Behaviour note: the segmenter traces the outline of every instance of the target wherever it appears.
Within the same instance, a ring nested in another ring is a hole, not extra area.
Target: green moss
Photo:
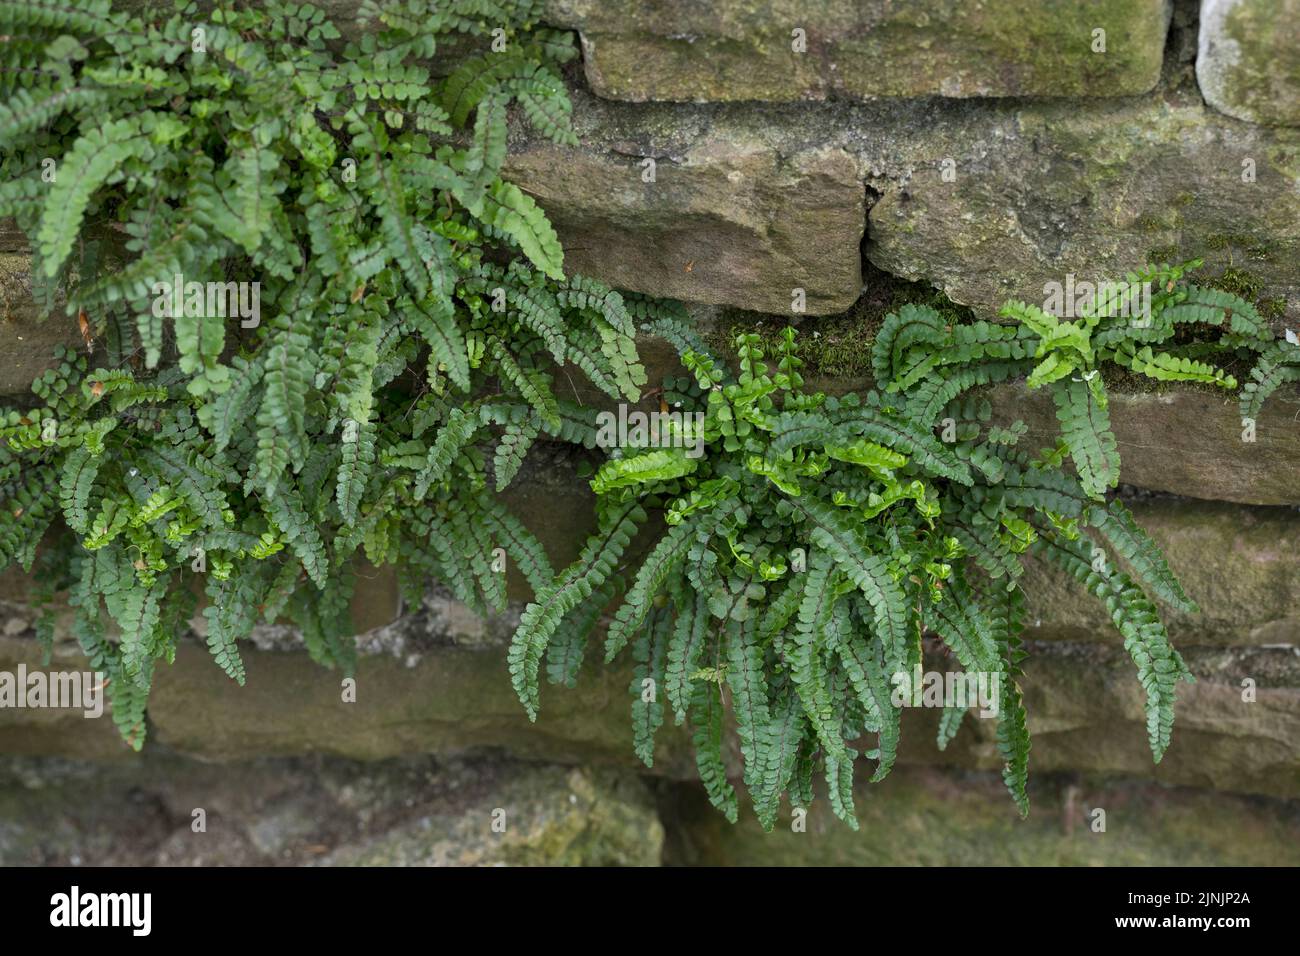
[[[1225,233],[1215,233],[1206,237],[1203,244],[1206,249],[1226,253],[1230,266],[1238,252],[1244,257],[1257,261],[1268,262],[1273,260],[1273,251],[1255,236],[1245,234]]]
[[[766,351],[774,349],[785,326],[793,323],[800,331],[801,354],[805,362],[805,373],[810,376],[853,377],[870,374],[870,354],[875,335],[887,314],[908,303],[930,305],[951,322],[975,321],[974,313],[924,282],[910,282],[865,264],[865,292],[850,309],[836,315],[818,317],[775,315],[732,309],[723,309],[719,321],[708,336],[710,347],[722,354],[729,354],[737,334],[759,334]]]
[[[1138,227],[1145,233],[1151,234],[1165,231],[1175,226],[1164,222],[1158,217],[1150,215],[1142,216],[1138,221]]]
[[[1207,285],[1238,295],[1255,303],[1261,315],[1266,319],[1272,320],[1281,318],[1286,313],[1286,300],[1278,298],[1261,299],[1260,294],[1263,288],[1263,281],[1253,273],[1239,267],[1229,266],[1216,278],[1208,281]]]
[[[1229,267],[1216,279],[1209,283],[1212,286],[1252,300],[1258,295],[1263,283],[1255,276],[1247,271],[1236,267]]]

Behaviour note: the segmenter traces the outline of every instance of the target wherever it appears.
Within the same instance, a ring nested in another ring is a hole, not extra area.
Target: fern
[[[1192,614],[1199,612],[1197,605],[1188,598],[1157,545],[1137,524],[1132,515],[1121,501],[1114,500],[1105,508],[1096,505],[1089,510],[1089,521],[1133,568],[1141,581],[1149,587],[1156,596],[1178,610]]]
[[[607,658],[632,642],[638,682],[661,677],[674,718],[691,722],[701,779],[713,804],[730,817],[737,812],[735,793],[725,778],[720,709],[729,700],[742,757],[744,782],[761,825],[772,828],[783,794],[799,807],[811,800],[810,775],[821,769],[834,815],[854,827],[855,739],[864,732],[876,735],[874,781],[886,777],[897,758],[901,709],[894,695],[895,675],[920,666],[922,635],[937,634],[966,674],[998,681],[997,733],[1007,787],[1020,810],[1027,812],[1028,732],[1020,689],[1020,556],[1030,549],[1078,548],[1053,542],[1070,526],[1089,521],[1157,592],[1185,610],[1191,606],[1158,550],[1121,506],[1096,504],[1097,488],[1014,448],[1024,429],[966,425],[955,443],[946,445],[879,393],[835,399],[803,391],[794,333],[790,329],[778,342],[774,372],[754,335],[737,336],[737,377],[695,352],[683,357],[699,388],[672,388],[704,406],[705,455],[697,460],[678,448],[616,449],[591,480],[605,518],[578,563],[555,578],[526,610],[509,655],[514,685],[530,716],[537,715],[537,661],[557,633],[566,658],[595,624],[586,576],[604,584],[632,529],[619,530],[615,518],[642,504],[663,504],[666,527],[638,565],[606,631]],[[1096,577],[1084,561],[1081,581],[1107,606],[1148,690],[1153,752],[1159,756],[1168,745],[1172,716],[1171,674],[1183,672],[1150,603],[1121,571]],[[875,356],[883,369],[952,333],[916,308],[888,328]],[[971,361],[1022,362],[1035,349],[1025,332],[984,327],[955,336]],[[647,703],[636,704],[634,749],[647,761],[661,712]],[[1030,320],[1084,358],[1083,325],[1065,331],[1030,312]],[[966,710],[953,706],[944,717],[938,743],[946,747]],[[948,374],[936,360],[914,381],[916,390]],[[1078,395],[1094,414],[1098,394],[1080,378]],[[988,410],[960,412],[963,421],[988,418]],[[1075,460],[1088,461],[1080,440]]]
[[[1106,406],[1099,401],[1093,389],[1081,379],[1068,379],[1053,391],[1063,438],[1078,469],[1080,480],[1085,490],[1095,497],[1099,497],[1118,483],[1120,461]]]
[[[63,159],[59,173],[50,192],[37,236],[44,274],[48,277],[56,276],[70,253],[96,191],[123,173],[123,168],[131,158],[140,156],[150,149],[150,135],[141,128],[144,121],[153,119],[152,113],[140,118],[115,120],[90,130],[73,144]]]
[[[633,698],[631,718],[634,731],[634,751],[647,767],[653,767],[655,736],[664,719],[664,705],[660,689],[663,683],[664,661],[668,631],[672,626],[671,616],[657,612],[651,619],[634,646],[635,668],[630,690]]]
[[[732,824],[738,820],[739,807],[736,792],[728,780],[722,751],[723,741],[724,714],[721,693],[716,683],[700,679],[692,684],[690,717],[698,771],[710,801]]]
[[[538,707],[538,676],[540,664],[549,642],[564,618],[609,577],[616,563],[630,543],[636,527],[647,519],[644,511],[635,501],[609,508],[602,516],[600,530],[587,545],[578,559],[527,606],[511,643],[508,660],[512,683],[532,720],[536,719]]]
[[[1254,422],[1266,397],[1284,382],[1300,380],[1296,355],[1289,344],[1273,337],[1255,306],[1235,294],[1193,283],[1187,278],[1203,264],[1197,259],[1177,266],[1150,266],[1128,275],[1118,287],[1098,286],[1101,291],[1075,321],[1065,321],[1035,305],[1016,301],[1006,303],[1000,314],[1018,324],[1004,327],[983,323],[948,323],[930,306],[908,305],[887,316],[873,344],[871,366],[888,391],[905,394],[908,418],[929,424],[937,423],[944,408],[971,389],[1025,375],[1028,388],[1047,388],[1052,392],[1066,447],[1089,494],[1097,498],[1116,485],[1119,462],[1110,425],[1102,370],[1109,362],[1161,382],[1194,382],[1233,390],[1237,379],[1206,358],[1235,359],[1254,351],[1260,356],[1241,394],[1241,416]],[[1217,341],[1187,345],[1182,328],[1204,325],[1227,332]]]
[[[1105,602],[1113,623],[1124,638],[1124,644],[1137,668],[1139,681],[1146,692],[1147,727],[1150,746],[1156,763],[1161,760],[1171,740],[1176,689],[1179,680],[1194,681],[1181,656],[1171,646],[1155,607],[1137,585],[1125,573],[1108,568],[1098,572],[1090,562],[1090,555],[1079,541],[1069,541],[1058,534],[1041,536],[1039,549],[1050,560],[1079,580],[1094,596]]]
[[[197,5],[116,14],[107,0],[0,4],[0,30],[17,39],[2,54],[58,69],[0,70],[0,137],[9,171],[0,204],[32,241],[36,272],[53,291],[46,303],[107,348],[109,367],[88,371],[85,358],[61,351],[55,370],[35,382],[31,407],[0,412],[0,565],[32,563],[38,547],[84,586],[76,599],[86,646],[110,676],[116,722],[133,746],[140,746],[154,661],[170,659],[188,616],[193,575],[202,576],[209,599],[207,639],[217,665],[242,680],[237,644],[261,620],[297,623],[313,659],[348,668],[355,657],[347,611],[357,551],[377,563],[398,562],[406,584],[436,577],[477,609],[505,605],[505,576],[492,568],[494,548],[503,547],[536,590],[545,589],[555,574],[541,546],[489,489],[508,485],[542,436],[595,446],[590,412],[556,399],[551,377],[577,353],[596,386],[632,401],[646,380],[633,345],[634,327],[616,292],[562,272],[562,250],[544,214],[526,194],[500,178],[509,147],[505,119],[513,105],[556,142],[572,142],[567,94],[555,68],[577,54],[570,36],[535,27],[538,12],[528,2],[369,3],[362,12],[385,29],[345,48],[322,10],[276,3],[207,13]],[[431,76],[427,63],[447,36],[483,37],[505,30],[509,54],[472,58],[449,75]],[[101,639],[109,619],[129,638],[119,645]],[[195,27],[205,31],[207,53],[189,51]],[[61,516],[72,535],[48,534]]]

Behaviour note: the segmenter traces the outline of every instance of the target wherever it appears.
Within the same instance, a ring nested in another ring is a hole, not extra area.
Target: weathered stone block
[[[1118,279],[1147,262],[1203,257],[1216,273],[1231,265],[1258,297],[1275,300],[1292,329],[1300,315],[1300,130],[1246,126],[1206,109],[1192,90],[1182,88],[1157,98],[1111,103],[1090,109],[1043,103],[945,113],[937,122],[896,127],[893,153],[873,143],[871,150],[885,174],[873,173],[867,182],[880,197],[870,210],[866,256],[884,271],[934,283],[954,299],[989,317],[1009,298],[1043,304],[1047,282],[1065,283],[1069,274],[1087,280]]]
[[[198,646],[183,647],[172,666],[159,669],[149,709],[153,739],[171,749],[208,758],[232,759],[255,755],[282,756],[314,752],[366,759],[421,753],[456,754],[494,748],[520,757],[569,763],[638,765],[631,748],[630,669],[591,668],[575,688],[544,687],[541,716],[531,725],[511,687],[501,643],[475,647],[435,646],[408,653],[402,661],[385,654],[365,655],[358,665],[356,703],[342,701],[340,673],[320,669],[299,652],[245,650],[247,685],[234,686]],[[666,728],[659,741],[657,772],[689,778],[694,766],[685,732]]]
[[[1153,764],[1147,741],[1144,695],[1128,655],[1120,648],[1095,645],[1052,645],[1035,644],[1021,680],[1032,738],[1031,774],[1067,770],[1143,777],[1166,783],[1286,797],[1300,796],[1300,668],[1293,648],[1239,650],[1181,649],[1198,682],[1179,685],[1173,740],[1160,764]],[[995,721],[968,718],[959,734],[943,753],[925,745],[938,720],[933,710],[916,709],[905,712],[904,738],[913,744],[899,749],[899,760],[906,763],[945,764],[993,771],[1003,764],[997,749]],[[1255,700],[1244,700],[1242,680],[1255,680]]]
[[[1300,503],[1300,484],[1295,476],[1300,457],[1300,393],[1290,387],[1272,395],[1255,426],[1254,441],[1245,441],[1236,394],[1177,387],[1150,392],[1135,392],[1112,388],[1109,412],[1121,460],[1121,481],[1140,488],[1192,497],[1259,505],[1291,505]],[[996,421],[1024,420],[1028,428],[1023,447],[1034,449],[1053,445],[1060,431],[1053,401],[1046,391],[1029,392],[1020,381],[989,390]]]
[[[1157,499],[1130,503],[1138,522],[1160,545],[1188,595],[1199,604],[1200,614],[1190,614],[1164,609],[1164,618],[1176,647],[1203,645],[1218,647],[1237,646],[1286,645],[1300,647],[1300,516],[1292,508],[1248,509],[1228,505]],[[1101,640],[1114,633],[1106,609],[1065,574],[1036,561],[1029,565],[1024,584],[1029,603],[1028,638],[1087,642]]]
[[[1011,0],[914,0],[905,4],[876,0],[719,0],[708,3],[680,0],[551,0],[548,10],[551,21],[580,30],[588,81],[599,96],[636,101],[792,100],[838,93],[861,97],[894,96],[1110,96],[1142,93],[1158,81],[1169,13],[1167,0],[1111,0],[1082,4],[1068,0],[1043,0],[1028,4]]]
[[[1228,115],[1255,123],[1300,126],[1300,3],[1295,0],[1202,0],[1196,75],[1207,102]]]
[[[664,832],[652,794],[644,782],[624,771],[514,763],[486,757],[468,761],[419,758],[378,762],[299,758],[212,764],[157,753],[130,765],[29,758],[0,758],[0,865],[126,866],[373,865],[448,866],[528,865],[655,866],[660,862]],[[203,808],[205,831],[193,832],[194,808]],[[505,831],[492,829],[498,818]]]
[[[519,140],[507,174],[537,197],[556,223],[568,251],[567,267],[634,291],[789,315],[794,287],[806,288],[808,314],[832,314],[851,305],[864,286],[858,257],[859,215],[871,199],[862,251],[883,272],[929,283],[989,318],[1010,298],[1042,303],[1048,281],[1117,279],[1148,262],[1204,257],[1211,277],[1229,267],[1250,296],[1270,301],[1277,331],[1300,322],[1300,129],[1245,125],[1206,108],[1191,83],[1148,97],[1091,103],[1039,101],[955,101],[689,106],[610,104],[575,93],[575,122],[584,146],[575,150]],[[655,183],[642,181],[646,160],[655,160]]]
[[[420,818],[336,850],[321,861],[322,865],[397,866],[659,866],[665,832],[651,793],[643,783],[627,772],[544,766],[523,766],[500,773],[478,803],[448,800]],[[494,813],[506,825],[502,832],[493,832]]]
[[[1035,780],[1031,785],[1031,815],[1020,821],[997,776],[899,768],[880,784],[858,783],[855,808],[862,827],[855,834],[833,817],[823,796],[809,813],[805,832],[794,832],[784,814],[772,833],[765,833],[748,811],[734,827],[726,822],[695,789],[678,788],[664,859],[670,865],[751,866],[878,866],[882,865],[999,866],[1293,866],[1300,861],[1300,830],[1291,804],[1111,780]],[[1106,832],[1092,832],[1092,809],[1106,809]]]
[[[160,671],[149,712],[157,741],[183,753],[211,759],[318,752],[369,759],[416,753],[458,754],[491,747],[522,757],[588,764],[637,765],[631,748],[629,670],[593,667],[575,689],[547,688],[538,724],[530,725],[508,684],[503,647],[433,648],[408,667],[382,656],[364,658],[358,672],[358,701],[342,703],[337,676],[321,671],[299,652],[246,652],[250,680],[244,689],[230,684],[199,648],[185,648],[173,666]],[[1143,693],[1127,654],[1115,645],[1036,642],[1023,679],[1036,769],[1125,774],[1169,783],[1290,797],[1300,795],[1300,676],[1289,649],[1183,649],[1199,682],[1181,687],[1173,743],[1161,764],[1153,764],[1146,737]],[[952,765],[988,770],[1000,768],[993,721],[972,718],[944,753],[933,747],[935,710],[906,711],[901,762]],[[695,773],[688,739],[679,729],[665,727],[658,739],[654,773],[691,780]],[[1249,676],[1257,682],[1257,700],[1242,700],[1240,681]]]
[[[680,148],[644,139],[649,130],[586,125],[579,129],[585,146],[575,150],[539,143],[526,145],[508,157],[504,175],[538,198],[564,242],[566,271],[591,275],[619,288],[698,302],[736,304],[748,309],[791,313],[795,288],[803,289],[808,313],[833,313],[851,306],[862,289],[860,245],[865,225],[866,197],[856,163],[845,150],[829,146],[778,152],[760,136],[729,128],[715,136],[704,133]],[[630,135],[640,146],[619,139]]]
[[[8,235],[0,224],[0,293],[0,339],[4,343],[0,355],[0,396],[16,395],[27,391],[31,383],[42,373],[54,365],[53,352],[57,345],[78,346],[81,341],[76,322],[61,316],[42,318],[41,311],[32,294],[29,271],[31,259],[21,249],[25,248],[20,234]]]
[[[363,763],[336,759],[294,758],[213,764],[160,753],[130,766],[23,757],[0,759],[0,865],[144,866],[283,865],[930,865],[1295,865],[1300,846],[1294,803],[1093,777],[1036,777],[1031,783],[1032,813],[1020,821],[996,774],[901,766],[879,785],[859,781],[856,812],[863,826],[856,834],[832,818],[824,794],[810,808],[804,832],[793,832],[785,812],[773,833],[763,834],[747,807],[734,827],[708,805],[698,784],[651,787],[631,773],[514,763],[496,759],[444,760],[424,757]],[[1106,809],[1106,832],[1092,833],[1090,810]],[[191,828],[194,807],[205,808],[207,832],[195,834]],[[496,808],[505,811],[505,833],[490,829]]]
[[[137,755],[124,745],[111,718],[106,692],[100,690],[97,695],[101,705],[99,717],[87,717],[84,707],[34,707],[0,706],[0,754],[24,755],[56,754],[61,756],[131,761]],[[26,673],[77,672],[84,678],[93,676],[85,657],[75,645],[59,645],[48,665],[43,664],[40,646],[36,641],[16,636],[22,632],[25,624],[20,617],[4,614],[4,632],[0,636],[0,671],[15,681],[21,666]]]
[[[243,649],[249,680],[242,689],[226,679],[201,646],[185,644],[173,665],[159,667],[149,708],[152,745],[210,760],[319,753],[369,760],[424,753],[455,755],[493,750],[524,758],[585,765],[639,766],[631,748],[630,668],[591,664],[575,688],[544,688],[540,720],[530,725],[510,686],[502,640],[509,624],[472,636],[466,645],[449,644],[427,614],[398,621],[385,638],[368,634],[358,670],[356,702],[344,702],[338,674],[318,668],[302,651]],[[1032,765],[1036,772],[1063,770],[1121,774],[1176,784],[1288,797],[1300,796],[1300,668],[1292,647],[1208,648],[1180,646],[1198,682],[1180,686],[1174,741],[1160,764],[1153,764],[1147,742],[1143,694],[1128,656],[1100,627],[1089,642],[1034,640],[1023,683],[1033,740]],[[932,746],[937,710],[918,708],[905,711],[900,762],[993,770],[1001,767],[993,721],[971,717],[945,752]],[[29,712],[10,712],[11,752],[109,756],[109,721],[85,721],[88,727],[61,725],[45,737],[33,736]],[[653,773],[677,779],[695,779],[694,759],[684,729],[666,725],[659,734]],[[0,670],[35,649],[27,640],[28,650],[0,648]],[[1027,634],[1032,640],[1049,634],[1036,619]],[[1243,679],[1255,681],[1255,700],[1243,698]],[[944,669],[944,656],[931,657],[927,667]],[[729,741],[732,768],[738,768],[734,736]]]

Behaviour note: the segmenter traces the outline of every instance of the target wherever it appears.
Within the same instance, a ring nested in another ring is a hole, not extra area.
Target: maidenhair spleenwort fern
[[[739,335],[737,377],[706,355],[688,351],[683,359],[695,380],[671,386],[704,412],[705,455],[695,460],[684,447],[634,451],[603,463],[593,479],[602,525],[578,561],[560,574],[524,612],[509,655],[512,678],[530,716],[536,716],[542,660],[578,656],[597,615],[573,612],[627,561],[633,534],[663,512],[660,537],[638,565],[604,635],[607,661],[632,647],[636,674],[631,691],[636,752],[650,765],[654,734],[666,715],[691,724],[702,779],[716,808],[735,820],[738,799],[726,775],[723,712],[736,726],[746,791],[762,825],[772,828],[783,797],[804,808],[812,793],[807,774],[820,766],[834,814],[855,828],[852,778],[859,756],[873,762],[873,781],[888,775],[899,746],[898,677],[921,667],[927,637],[937,638],[961,673],[997,678],[997,736],[1009,791],[1025,813],[1029,742],[1019,685],[1023,615],[1020,555],[1032,551],[1063,567],[1106,605],[1146,689],[1150,747],[1157,762],[1169,746],[1177,681],[1192,677],[1172,646],[1146,589],[1174,607],[1194,610],[1160,553],[1119,501],[1100,502],[1051,455],[1037,458],[1015,447],[1022,429],[985,429],[971,413],[956,440],[945,444],[908,406],[934,379],[933,368],[909,391],[834,398],[804,391],[793,329],[788,329],[771,368],[754,335]],[[956,732],[961,713],[941,721],[940,746]],[[1134,576],[1097,557],[1107,550],[1127,563]],[[854,746],[865,734],[876,744],[860,756]],[[924,337],[901,325],[895,341]],[[1001,343],[1028,341],[1013,327]]]
[[[1239,396],[1243,428],[1252,429],[1268,396],[1286,382],[1300,381],[1300,345],[1274,335],[1253,304],[1232,293],[1194,283],[1187,277],[1203,265],[1199,259],[1179,265],[1154,265],[1128,275],[1123,283],[1102,284],[1073,311],[1079,316],[1070,322],[1037,306],[1016,300],[1006,303],[1000,314],[1016,324],[978,323],[949,325],[929,306],[908,305],[887,317],[873,344],[872,363],[878,384],[904,397],[909,415],[921,423],[935,423],[946,404],[972,388],[1025,376],[1028,388],[1049,388],[1055,403],[1063,440],[1085,490],[1097,497],[1118,485],[1120,461],[1110,423],[1102,366],[1111,363],[1160,382],[1193,382],[1236,391],[1237,380],[1212,362],[1253,358],[1255,363]],[[1217,329],[1217,339],[1186,333]]]
[[[367,0],[357,9],[370,31],[350,42],[312,5],[279,2],[212,9],[181,1],[172,12],[114,12],[108,0],[31,0],[0,4],[0,213],[15,218],[33,247],[33,283],[51,321],[80,322],[89,354],[63,353],[24,407],[0,410],[0,566],[40,564],[50,586],[70,589],[75,632],[107,683],[115,719],[130,743],[140,747],[154,661],[170,660],[203,591],[206,639],[216,664],[240,684],[245,676],[237,645],[257,623],[287,617],[299,627],[315,660],[349,669],[355,655],[349,610],[356,556],[399,565],[403,594],[416,603],[432,576],[477,610],[504,606],[504,577],[494,565],[500,548],[539,589],[553,574],[542,546],[494,495],[517,475],[531,445],[541,437],[592,443],[591,411],[560,399],[550,383],[556,366],[571,363],[614,399],[636,399],[645,378],[632,341],[638,325],[688,339],[673,309],[619,294],[579,275],[566,277],[556,233],[529,195],[500,178],[510,108],[555,142],[573,143],[567,94],[555,68],[576,54],[571,36],[539,28],[533,0]],[[456,37],[454,60],[441,52]]]

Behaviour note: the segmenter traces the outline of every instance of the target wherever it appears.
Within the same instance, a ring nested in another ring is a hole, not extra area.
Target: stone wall
[[[1194,389],[1137,390],[1115,381],[1112,412],[1132,508],[1163,546],[1202,615],[1169,615],[1170,632],[1199,681],[1181,692],[1173,746],[1158,766],[1147,751],[1139,685],[1106,616],[1057,575],[1034,566],[1027,686],[1035,815],[1020,823],[999,785],[996,743],[977,720],[939,752],[932,713],[907,712],[899,770],[858,794],[863,833],[852,837],[818,807],[805,834],[762,835],[749,817],[733,828],[703,804],[684,732],[666,727],[651,771],[634,762],[625,671],[590,669],[576,689],[546,688],[539,723],[528,724],[506,678],[503,649],[518,611],[482,621],[437,592],[402,610],[390,575],[371,574],[355,608],[363,650],[355,705],[340,701],[339,675],[315,667],[286,628],[264,628],[247,654],[248,686],[230,685],[196,641],[160,672],[149,713],[151,742],[141,756],[124,749],[111,724],[49,711],[0,711],[0,863],[85,862],[435,863],[876,863],[1297,864],[1300,854],[1300,393],[1280,393],[1246,445],[1231,400]],[[571,78],[581,147],[561,148],[514,131],[509,175],[542,202],[564,239],[569,267],[627,289],[684,299],[705,333],[784,320],[834,340],[850,371],[825,367],[820,384],[837,392],[865,386],[860,359],[882,314],[902,296],[940,294],[988,319],[1007,297],[1039,299],[1045,281],[1114,277],[1150,259],[1206,258],[1211,274],[1263,302],[1278,331],[1300,328],[1300,11],[1296,0],[1045,0],[1030,4],[1008,0],[549,0],[550,22],[578,32],[584,57]],[[25,275],[24,237],[0,227],[1,396],[21,392],[75,329],[39,318]],[[542,449],[514,485],[511,502],[559,564],[573,555],[590,522],[589,495],[566,454]],[[0,671],[40,664],[23,580],[7,577],[0,592]],[[998,420],[1026,419],[1032,440],[1053,432],[1052,409],[1014,384],[989,393]],[[191,810],[202,805],[213,823],[201,840],[189,827]],[[77,651],[61,632],[54,662],[79,667]],[[664,349],[644,343],[655,373],[672,369]],[[1108,809],[1107,834],[1089,830],[1089,811]],[[513,822],[503,835],[489,826],[495,808]],[[129,797],[138,813],[109,813]]]

